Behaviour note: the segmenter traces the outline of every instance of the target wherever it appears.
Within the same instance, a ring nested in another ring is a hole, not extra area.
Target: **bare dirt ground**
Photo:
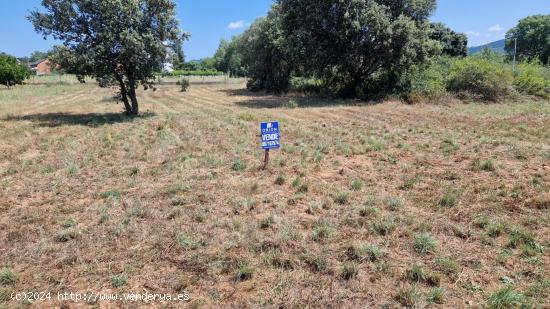
[[[131,308],[151,307],[174,308],[389,308],[410,307],[462,308],[495,307],[506,297],[515,297],[530,306],[550,308],[550,274],[550,102],[531,100],[519,103],[426,105],[409,106],[399,102],[375,104],[296,97],[276,97],[247,93],[243,84],[195,84],[184,94],[174,85],[159,86],[158,90],[140,93],[142,117],[126,118],[112,99],[112,91],[92,85],[33,85],[0,92],[0,307]],[[58,301],[57,292],[189,294],[188,302],[82,301]],[[259,122],[279,119],[282,132],[282,150],[272,152],[269,170],[260,170],[263,154],[259,146]],[[29,291],[52,292],[52,300],[28,302],[11,299],[11,294]]]

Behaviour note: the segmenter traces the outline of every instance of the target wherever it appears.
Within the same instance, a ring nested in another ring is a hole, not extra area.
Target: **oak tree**
[[[43,9],[33,11],[28,18],[34,25],[37,32],[63,42],[63,46],[57,48],[51,59],[67,71],[77,74],[82,79],[86,76],[96,78],[103,87],[116,85],[119,89],[121,101],[123,102],[126,113],[130,115],[137,115],[139,111],[136,89],[140,84],[146,89],[152,85],[156,72],[160,71],[169,54],[169,47],[180,43],[188,36],[180,31],[175,12],[175,3],[171,0],[42,0]]]
[[[505,49],[509,56],[513,57],[515,51],[517,50],[517,57],[520,60],[526,60],[530,61],[534,60],[539,61],[544,64],[550,63],[550,15],[534,15],[520,20],[517,26],[507,32]],[[517,41],[517,49],[516,48],[516,39]]]
[[[421,63],[440,51],[440,45],[430,38],[430,23],[428,19],[436,7],[436,0],[277,0],[280,9],[282,29],[293,58],[295,65],[304,69],[306,74],[321,79],[324,83],[325,87],[329,87],[342,96],[361,96],[366,86],[382,79],[387,86],[395,83],[399,75],[413,64]]]

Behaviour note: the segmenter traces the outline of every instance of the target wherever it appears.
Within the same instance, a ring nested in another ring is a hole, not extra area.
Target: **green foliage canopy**
[[[514,54],[515,44],[514,40],[517,39],[517,56],[519,60],[537,60],[544,64],[548,64],[550,61],[550,15],[534,15],[520,20],[518,25],[507,32],[506,37],[506,43],[505,50],[511,58]]]
[[[179,66],[179,69],[183,70],[192,71],[216,71],[216,67],[214,58],[210,57],[209,57],[198,60],[192,60],[184,63]]]
[[[458,33],[447,27],[441,23],[435,23],[431,25],[431,39],[439,42],[442,46],[442,54],[453,57],[464,57],[468,55],[468,40],[466,35],[462,33]]]
[[[35,51],[33,52],[32,52],[29,58],[29,62],[34,62],[47,59],[51,54],[51,52],[47,52]]]
[[[267,16],[256,20],[240,39],[240,51],[242,58],[248,69],[248,75],[250,78],[248,86],[252,90],[266,90],[270,92],[283,92],[288,90],[290,86],[291,73],[297,70],[292,62],[291,50],[282,32],[281,22],[279,10],[279,6],[274,6]]]
[[[550,68],[548,68],[536,63],[520,63],[517,68],[517,75],[514,81],[514,85],[517,90],[522,93],[530,95],[534,95],[542,97],[550,97]]]
[[[228,73],[232,76],[242,77],[247,75],[248,71],[245,65],[242,61],[242,56],[240,52],[241,36],[236,36],[229,40],[222,39],[218,48],[214,56],[214,60],[216,69],[223,72]]]
[[[497,63],[485,60],[478,57],[469,57],[457,61],[450,69],[448,80],[448,90],[455,92],[465,92],[476,95],[479,95],[482,100],[495,101],[507,95],[513,82],[513,76],[511,70]]]
[[[160,71],[169,54],[169,47],[179,44],[188,36],[180,31],[175,13],[175,3],[171,0],[42,0],[43,11],[32,11],[29,20],[34,24],[35,30],[45,36],[51,36],[63,42],[63,46],[56,49],[53,60],[67,70],[82,76],[90,76],[99,80],[101,86],[117,85],[127,114],[137,115],[139,110],[136,95],[136,88],[140,84],[147,88],[153,84],[155,72]]]
[[[310,76],[318,77],[329,87],[342,96],[362,96],[361,85],[383,80],[385,84],[391,85],[396,83],[396,77],[413,64],[424,62],[439,51],[439,44],[430,39],[430,25],[428,18],[436,8],[436,0],[277,0],[280,7],[282,30],[290,48],[294,63],[298,69]]]
[[[15,85],[22,84],[26,79],[30,77],[31,73],[27,67],[23,64],[19,64],[16,58],[2,53],[0,56],[0,84],[8,87],[9,88]]]

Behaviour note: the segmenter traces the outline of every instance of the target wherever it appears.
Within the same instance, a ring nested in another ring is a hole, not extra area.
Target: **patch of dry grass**
[[[13,95],[0,90],[0,269],[6,269],[0,292],[35,290],[114,291],[187,292],[196,307],[338,307],[423,306],[433,303],[446,307],[497,304],[511,292],[501,292],[509,284],[530,303],[548,306],[550,226],[549,200],[550,182],[550,103],[537,101],[513,104],[423,105],[411,106],[395,102],[375,105],[353,102],[321,100],[249,94],[240,83],[195,83],[183,94],[176,85],[159,86],[158,90],[140,93],[144,115],[133,120],[120,115],[121,107],[108,99],[113,92],[87,84],[18,87]],[[257,135],[260,120],[280,120],[283,148],[272,153],[268,170],[260,170],[263,158]],[[21,304],[2,297],[0,304],[12,308]],[[283,107],[291,98],[301,103],[294,109]]]

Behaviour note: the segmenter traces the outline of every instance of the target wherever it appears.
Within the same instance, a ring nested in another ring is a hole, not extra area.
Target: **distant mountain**
[[[473,47],[469,48],[469,54],[471,55],[481,51],[486,47],[487,47],[491,49],[496,52],[504,54],[505,52],[505,39],[501,40],[486,44],[481,46]]]

